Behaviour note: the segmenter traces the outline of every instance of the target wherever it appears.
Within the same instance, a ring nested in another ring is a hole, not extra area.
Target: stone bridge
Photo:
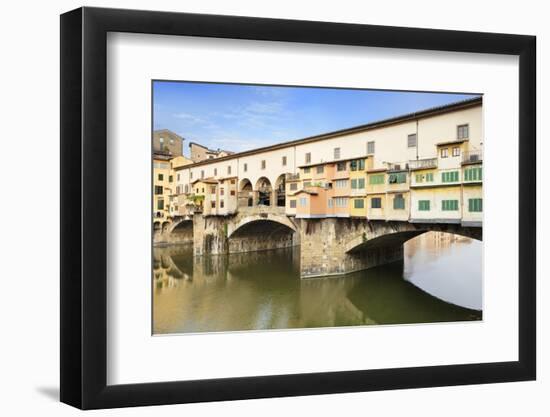
[[[361,218],[296,219],[285,215],[283,207],[254,206],[240,209],[238,213],[228,216],[203,216],[197,213],[190,219],[179,219],[170,224],[163,233],[157,236],[156,242],[184,242],[193,243],[193,252],[195,256],[248,252],[290,247],[300,245],[300,270],[303,278],[346,274],[352,272],[403,259],[403,243],[412,238],[428,231],[438,231],[456,234],[480,240],[482,239],[482,227],[465,227],[458,224],[434,223],[411,223],[404,221],[369,220]]]

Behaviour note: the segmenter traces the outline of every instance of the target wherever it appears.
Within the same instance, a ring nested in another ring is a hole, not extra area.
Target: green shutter
[[[468,202],[468,208],[470,212],[482,212],[482,199],[480,198],[476,198],[472,199],[469,199]]]
[[[358,181],[358,188],[360,189],[364,189],[365,187],[365,179],[363,178],[359,178]]]
[[[351,187],[352,189],[356,189],[357,187],[357,179],[352,179],[351,182]]]
[[[419,210],[420,211],[429,211],[430,209],[430,201],[428,200],[419,200],[418,204]]]
[[[433,173],[427,173],[426,176],[426,181],[429,182],[433,182]]]

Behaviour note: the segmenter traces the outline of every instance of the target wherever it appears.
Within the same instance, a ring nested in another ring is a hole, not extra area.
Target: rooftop
[[[297,145],[314,142],[335,137],[353,133],[357,133],[395,124],[418,119],[425,118],[458,110],[482,105],[482,96],[471,99],[463,100],[445,105],[429,108],[415,112],[384,119],[366,124],[313,136],[300,139],[293,140],[251,150],[236,153],[211,160],[206,160],[175,169],[182,169],[186,167],[194,167],[209,164],[213,162],[219,162],[224,161],[268,151],[275,150]]]

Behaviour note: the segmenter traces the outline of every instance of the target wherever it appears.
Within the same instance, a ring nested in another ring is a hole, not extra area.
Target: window
[[[374,185],[384,184],[384,179],[385,175],[383,174],[378,174],[374,175],[369,175],[369,184]]]
[[[292,191],[298,190],[297,189],[298,184],[296,183],[290,183],[289,189]]]
[[[343,208],[347,208],[348,204],[348,199],[344,197],[337,197],[335,198],[334,199],[334,203],[336,207]]]
[[[224,196],[224,188],[220,188],[220,195],[223,196]],[[215,187],[214,190],[215,192]]]
[[[344,162],[340,162],[338,163],[337,164],[337,171],[345,171],[347,167],[347,164]]]
[[[158,174],[158,179],[159,181],[163,181],[164,179],[164,178],[163,174]]]
[[[230,193],[231,196],[235,196],[236,193],[235,190],[231,190]]]
[[[220,208],[224,208],[224,202],[222,199],[220,202]]]
[[[244,162],[243,167],[244,172],[247,172],[247,163],[245,163]]]
[[[217,168],[214,168],[214,176],[217,176]]]
[[[311,181],[305,181],[303,184],[304,188],[311,187]]]
[[[354,189],[364,189],[365,187],[365,179],[363,178],[359,178],[357,179],[352,179],[351,182],[351,188]]]
[[[303,197],[301,198],[300,199],[300,205],[301,207],[305,207],[307,204],[307,199]]]
[[[305,174],[309,174],[310,172],[310,168],[308,167],[307,167],[303,168],[304,175]]]
[[[261,168],[262,170],[266,168],[266,160],[262,160],[261,163]]]
[[[180,179],[180,175],[178,172],[177,176],[177,180],[179,183]]]
[[[349,182],[345,179],[339,179],[334,182],[336,188],[346,188],[347,186],[347,182]]]
[[[356,160],[352,160],[350,163],[350,167],[351,171],[357,171],[364,170],[365,164],[365,163],[364,159],[360,159]]]
[[[322,174],[324,171],[324,166],[317,166],[316,169],[317,174]]]
[[[375,143],[374,141],[370,141],[368,142],[367,143],[367,154],[374,154],[375,152]]]
[[[155,185],[154,190],[155,195],[159,195],[163,194],[163,187],[161,186],[156,186]]]
[[[354,208],[357,209],[363,209],[364,207],[364,200],[362,199],[354,199]]]
[[[375,197],[371,199],[371,208],[376,209],[380,209],[382,206],[381,201],[382,201],[380,197]]]
[[[441,159],[442,158],[447,158],[448,156],[448,148],[442,148],[440,152]]]
[[[306,164],[311,163],[311,152],[310,154],[309,152],[305,154],[305,162]]]
[[[455,157],[460,156],[460,148],[458,147],[453,147],[452,150],[452,156]]]
[[[172,183],[173,181],[173,175],[169,175],[169,182]]]
[[[216,204],[215,201],[211,201],[211,208],[216,208]]]
[[[194,178],[193,177],[193,172],[190,172],[190,179]]]
[[[409,134],[407,138],[407,145],[409,148],[418,146],[417,145],[417,135],[415,134]]]
[[[398,210],[405,209],[405,199],[404,199],[402,194],[396,194],[393,200],[393,209]]]
[[[290,201],[289,199],[289,207],[292,208],[296,208],[296,201],[295,199],[291,199]]]
[[[474,198],[468,200],[468,207],[469,212],[482,212],[482,199],[480,198]]]
[[[424,175],[420,174],[416,174],[415,177],[415,181],[416,183],[420,183],[424,181]]]
[[[334,159],[337,160],[335,159],[340,159],[340,148],[338,147],[339,148],[334,148]]]
[[[157,205],[157,209],[160,210],[164,210],[164,199],[160,198],[159,200],[158,198]]]
[[[463,124],[465,125],[461,125],[457,126],[457,138],[460,139],[468,139],[469,137],[469,125],[467,124]]]
[[[405,183],[406,181],[406,173],[392,173],[394,174],[390,174],[388,178],[388,183],[391,184],[396,184]]]
[[[187,194],[189,190],[189,188],[188,184],[186,184],[184,190],[185,188],[185,193]]]
[[[449,182],[457,182],[459,179],[459,172],[457,171],[451,171],[447,172],[443,172],[442,175],[442,182],[446,183]]]
[[[231,179],[230,182],[230,184],[235,185],[236,184],[236,180],[235,179]]]
[[[201,179],[204,178],[204,170],[201,170]]]
[[[469,168],[464,171],[464,181],[481,181],[482,179],[482,168],[480,167],[477,167],[473,168]]]
[[[427,173],[426,176],[426,182],[433,182],[434,180],[434,174],[432,173]]]
[[[419,200],[418,203],[418,210],[421,211],[429,211],[430,209],[430,200]]]
[[[442,200],[442,210],[445,211],[457,211],[458,209],[458,200]]]
[[[227,166],[227,174],[230,175],[231,175],[232,169],[232,167],[231,166]]]
[[[215,194],[216,192],[216,188],[217,187],[213,186],[211,188],[211,194]]]
[[[285,166],[287,165],[287,158],[288,157],[284,156],[282,158],[282,165]]]
[[[328,202],[328,208],[333,208],[333,199],[331,198],[329,198],[327,204]]]
[[[164,143],[164,139],[165,138],[161,137],[159,139],[160,144],[163,144]]]
[[[171,138],[170,140],[170,144],[174,144],[174,140]]]

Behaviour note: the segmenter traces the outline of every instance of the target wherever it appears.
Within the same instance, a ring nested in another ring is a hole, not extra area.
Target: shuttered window
[[[475,168],[471,168],[465,169],[464,174],[464,181],[481,181],[482,179],[482,168],[480,167],[473,167]]]
[[[385,183],[384,182],[384,174],[379,174],[377,175],[370,175],[369,178],[369,184],[373,185],[377,185]]]
[[[371,208],[381,208],[382,204],[381,203],[381,198],[377,197],[371,199]]]
[[[458,209],[458,200],[442,200],[442,210],[445,211],[457,211]]]
[[[405,199],[404,199],[402,194],[398,194],[394,197],[393,202],[393,208],[397,210],[398,209],[405,209]]]
[[[471,212],[482,212],[482,199],[480,198],[476,198],[472,199],[469,199],[468,202],[468,210]]]
[[[430,201],[428,200],[419,200],[418,203],[418,207],[419,211],[429,211],[430,209]]]
[[[364,208],[364,200],[362,199],[354,199],[354,208],[356,209],[360,209]]]
[[[459,181],[459,172],[457,171],[452,171],[448,172],[443,172],[442,175],[442,182],[446,183],[449,182],[455,182]]]

